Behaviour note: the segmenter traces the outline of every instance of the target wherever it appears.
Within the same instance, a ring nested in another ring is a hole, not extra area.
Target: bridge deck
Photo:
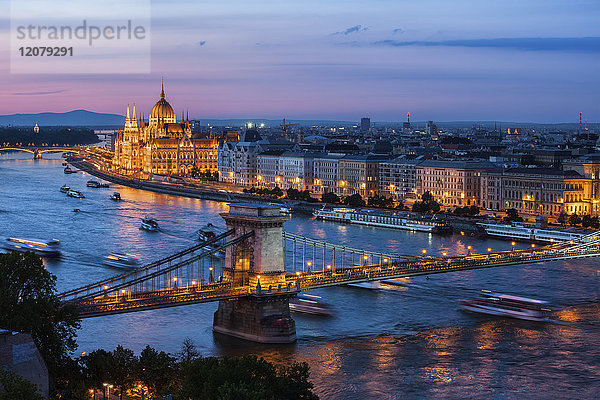
[[[220,300],[233,299],[251,295],[261,296],[278,295],[292,295],[302,291],[323,287],[405,277],[512,265],[516,265],[547,261],[593,257],[600,256],[600,244],[596,243],[590,245],[565,247],[555,245],[536,250],[524,250],[454,257],[415,257],[411,259],[379,264],[357,266],[334,270],[305,273],[288,274],[284,284],[277,288],[253,288],[249,286],[233,287],[227,282],[206,285],[202,287],[188,286],[141,292],[109,295],[105,293],[95,297],[82,299],[73,303],[78,306],[82,318],[139,311]]]

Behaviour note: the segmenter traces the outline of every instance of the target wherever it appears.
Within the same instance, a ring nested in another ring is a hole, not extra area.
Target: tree
[[[0,386],[4,388],[4,392],[0,392],[0,400],[43,400],[43,398],[39,392],[37,386],[22,377],[0,368]]]
[[[159,352],[147,345],[142,351],[139,358],[138,367],[138,375],[140,380],[154,393],[161,396],[171,393],[176,385],[177,375],[178,370],[175,359],[164,352]]]
[[[428,203],[426,202],[431,202],[435,200],[433,194],[429,191],[427,191],[422,194],[421,199],[422,201]]]
[[[346,197],[343,202],[347,205],[355,207],[361,207],[365,205],[365,201],[359,193],[355,193],[355,194]]]
[[[592,226],[592,217],[589,215],[585,215],[582,217],[581,224],[583,228],[587,228]]]
[[[183,342],[178,357],[180,360],[189,362],[196,358],[200,355],[195,344],[191,338],[186,338]]]
[[[209,398],[242,400],[261,399],[278,399],[286,400],[298,399],[311,400],[319,398],[312,392],[313,385],[309,380],[309,369],[306,363],[299,364],[295,363],[288,367],[277,367],[273,364],[261,358],[247,355],[239,358],[198,358],[185,366],[184,377],[180,393],[180,398],[202,399]]]
[[[568,221],[571,226],[575,226],[581,223],[582,221],[581,217],[578,214],[574,213],[569,216],[569,220]]]
[[[520,216],[519,215],[517,210],[513,208],[509,208],[511,209],[507,209],[506,212],[507,216],[505,218],[506,221],[511,222],[523,222],[523,218]]]
[[[31,252],[21,253],[12,252],[7,254],[0,254],[0,327],[12,331],[27,332],[31,334],[48,367],[50,373],[56,375],[61,371],[61,365],[68,363],[70,353],[76,349],[76,332],[80,325],[76,310],[73,306],[62,306],[56,294],[56,277],[45,269],[41,259]]]
[[[441,208],[440,204],[434,200],[434,196],[428,191],[427,191],[421,195],[421,201],[416,201],[412,207],[412,211],[417,212],[426,213],[430,212],[435,213],[439,212]]]
[[[392,197],[388,198],[384,196],[375,195],[368,198],[368,204],[375,207],[390,207],[393,205],[393,201]]]
[[[120,400],[123,400],[123,392],[131,388],[135,380],[134,370],[137,363],[137,359],[133,351],[129,349],[126,349],[119,344],[116,349],[111,354],[111,365],[109,370],[110,380],[115,386],[119,387],[120,396]]]
[[[340,203],[341,200],[340,200],[339,196],[332,192],[326,192],[328,193],[324,193],[321,198],[321,201],[325,203],[334,203],[332,204]]]
[[[557,222],[562,225],[564,226],[567,223],[568,219],[568,215],[566,212],[562,211],[561,211],[557,219]]]

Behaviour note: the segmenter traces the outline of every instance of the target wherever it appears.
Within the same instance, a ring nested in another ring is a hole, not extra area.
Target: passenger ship
[[[578,239],[586,234],[574,231],[569,229],[563,230],[558,229],[540,228],[530,225],[519,223],[501,224],[490,222],[478,222],[476,224],[482,234],[489,236],[511,240],[517,240],[549,243],[558,242],[564,242]]]
[[[357,210],[349,208],[341,208],[327,209],[323,208],[312,213],[317,219],[365,225],[424,232],[437,233],[444,234],[453,232],[451,226],[444,222],[436,220],[434,218],[410,216],[405,213],[391,213],[369,210]]]

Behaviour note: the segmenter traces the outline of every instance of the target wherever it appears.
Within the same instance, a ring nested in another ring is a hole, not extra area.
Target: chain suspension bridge
[[[527,249],[456,256],[420,256],[389,254],[343,246],[282,231],[283,222],[288,218],[281,216],[278,207],[249,204],[231,204],[229,213],[221,214],[227,224],[227,230],[222,234],[135,270],[59,294],[62,304],[71,304],[77,307],[82,318],[86,318],[215,301],[219,301],[213,327],[215,331],[259,342],[279,343],[295,341],[295,324],[289,313],[289,298],[303,291],[331,286],[501,266],[511,266],[546,261],[584,258],[600,256],[600,231],[575,240]]]

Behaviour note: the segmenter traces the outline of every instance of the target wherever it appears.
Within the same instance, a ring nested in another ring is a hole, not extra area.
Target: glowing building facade
[[[210,135],[206,137],[199,137],[192,134],[189,118],[182,114],[181,121],[177,122],[174,110],[166,99],[163,85],[161,89],[160,98],[152,109],[147,124],[143,116],[138,116],[134,105],[132,115],[128,106],[124,129],[118,133],[115,139],[115,154],[112,167],[118,172],[130,175],[147,176],[151,174],[189,176],[196,172],[218,171],[218,139]]]

